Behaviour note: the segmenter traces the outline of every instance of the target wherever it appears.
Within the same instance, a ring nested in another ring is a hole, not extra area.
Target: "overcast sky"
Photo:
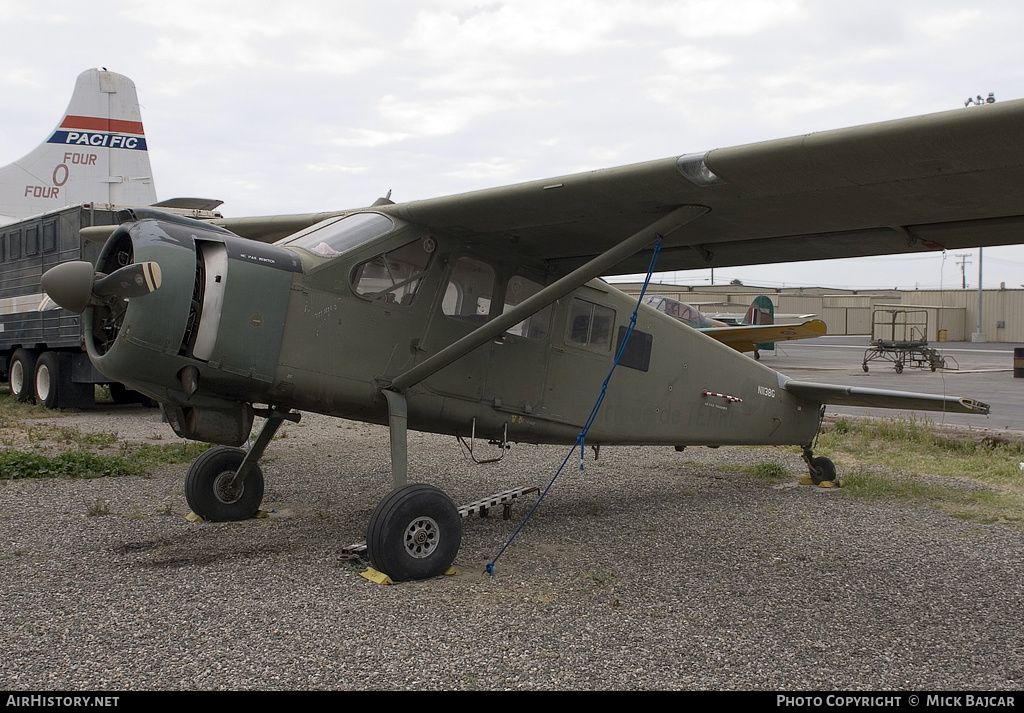
[[[158,197],[198,196],[221,199],[228,217],[363,207],[388,191],[400,202],[829,129],[963,107],[967,97],[993,92],[999,101],[1024,97],[1024,3],[1007,1],[887,0],[518,0],[482,3],[473,0],[263,1],[201,0],[107,2],[0,0],[0,94],[3,108],[0,165],[15,161],[44,139],[62,115],[79,72],[98,66],[127,75],[137,84]],[[959,286],[965,260],[968,287],[977,287],[977,250],[908,258],[878,258],[715,270],[716,284],[737,278],[747,284],[925,288]],[[992,248],[984,253],[984,286],[1020,287],[1024,280],[1024,248]],[[709,284],[710,272],[671,273],[682,284]]]

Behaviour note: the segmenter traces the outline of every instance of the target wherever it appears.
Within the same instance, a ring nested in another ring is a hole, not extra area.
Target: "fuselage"
[[[252,422],[252,404],[266,404],[386,424],[389,410],[381,393],[398,375],[539,291],[553,278],[543,263],[525,260],[510,247],[487,245],[428,231],[381,212],[366,211],[332,219],[271,245],[253,242],[206,223],[153,214],[121,225],[106,244],[96,269],[107,273],[128,262],[154,261],[160,265],[164,285],[150,295],[87,310],[90,355],[99,370],[165,403],[179,435],[224,443],[244,442]],[[570,443],[576,439],[611,369],[636,301],[600,280],[593,280],[405,391],[412,429],[525,442]],[[797,399],[780,386],[784,377],[655,309],[643,306],[586,442],[597,444],[806,444],[813,438],[820,418],[818,405]]]

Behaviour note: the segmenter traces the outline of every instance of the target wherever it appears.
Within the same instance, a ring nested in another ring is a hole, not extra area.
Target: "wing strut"
[[[708,211],[705,206],[683,206],[662,217],[537,293],[507,312],[479,327],[472,332],[392,380],[385,388],[401,392],[420,382],[544,308],[594,278],[604,274],[612,267],[656,240],[674,231]]]

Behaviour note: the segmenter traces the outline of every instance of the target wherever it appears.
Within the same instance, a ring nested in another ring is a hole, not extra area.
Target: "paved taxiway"
[[[911,368],[908,364],[902,373],[897,374],[892,361],[872,360],[866,373],[862,368],[866,349],[870,348],[870,338],[843,336],[779,343],[776,350],[761,353],[763,363],[793,379],[864,387],[949,395],[976,399],[989,404],[992,412],[987,416],[917,412],[917,416],[924,417],[936,423],[965,425],[982,428],[1024,431],[1024,378],[1013,378],[1013,355],[1016,344],[954,342],[931,343],[952,367],[951,357],[959,367],[932,371],[928,368]],[[910,412],[840,406],[829,406],[828,413],[889,417]]]

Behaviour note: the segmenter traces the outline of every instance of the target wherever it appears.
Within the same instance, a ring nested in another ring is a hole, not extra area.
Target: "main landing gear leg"
[[[265,414],[267,419],[256,440],[247,453],[244,449],[221,446],[214,447],[200,455],[193,463],[186,476],[185,485],[186,500],[192,512],[207,521],[236,521],[251,518],[257,513],[262,500],[264,487],[262,473],[257,462],[284,421],[299,422],[301,415],[286,409],[281,410],[271,407]]]
[[[461,545],[462,519],[455,505],[440,489],[424,484],[407,484],[407,404],[404,395],[396,391],[384,390],[389,410],[390,440],[392,471],[395,489],[380,502],[372,514],[367,529],[366,552],[372,566],[395,581],[424,579],[442,575],[450,569]]]
[[[838,480],[834,463],[826,457],[814,457],[810,445],[805,445],[803,448],[803,458],[809,469],[810,473],[810,477],[801,479],[800,484],[814,484],[820,487],[833,487],[841,485]]]

